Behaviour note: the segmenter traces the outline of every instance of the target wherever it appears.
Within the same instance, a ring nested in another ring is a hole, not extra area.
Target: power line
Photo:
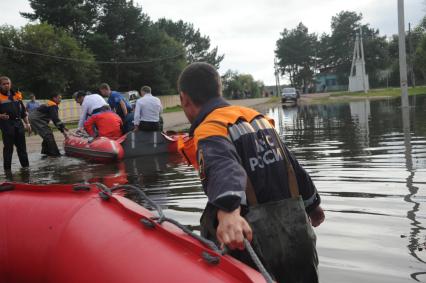
[[[155,58],[147,60],[131,61],[96,61],[67,57],[55,55],[51,55],[43,53],[35,52],[16,48],[8,47],[0,45],[0,49],[4,49],[9,50],[15,52],[26,54],[39,56],[49,58],[60,60],[72,61],[77,62],[86,63],[109,64],[113,65],[124,64],[144,64],[162,61],[170,60],[184,55],[184,53],[181,53],[170,56]]]

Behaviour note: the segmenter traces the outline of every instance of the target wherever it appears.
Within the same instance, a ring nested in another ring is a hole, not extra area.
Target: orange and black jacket
[[[47,126],[50,121],[52,121],[57,128],[63,133],[65,129],[65,127],[64,123],[60,120],[59,115],[59,108],[58,104],[51,100],[48,100],[46,103],[41,105],[35,110],[32,112],[38,112],[36,113],[32,113],[30,116],[31,119],[33,116],[37,119],[41,120],[46,123]]]
[[[292,197],[293,193],[289,180],[292,177],[304,202],[307,213],[320,204],[320,197],[309,175],[281,141],[273,126],[273,121],[268,119],[256,111],[245,107],[231,106],[222,98],[217,98],[204,105],[200,113],[193,123],[190,129],[190,138],[181,145],[181,153],[198,169],[203,188],[207,195],[210,204],[222,210],[231,211],[242,205],[247,205],[246,187],[250,184],[254,191],[258,203],[264,203]]]
[[[7,114],[10,118],[7,120],[0,120],[0,127],[5,126],[15,121],[19,121],[27,116],[26,109],[22,101],[22,95],[19,91],[15,91],[11,90],[8,94],[0,93],[0,114]]]

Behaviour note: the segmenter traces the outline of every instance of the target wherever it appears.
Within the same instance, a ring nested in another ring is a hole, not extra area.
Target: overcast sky
[[[248,73],[253,75],[255,79],[264,81],[268,85],[275,83],[273,65],[275,44],[284,28],[292,29],[300,22],[304,23],[310,31],[320,34],[330,32],[330,22],[332,16],[343,10],[355,11],[364,14],[364,23],[368,23],[373,27],[379,29],[381,34],[391,35],[397,33],[397,0],[179,0],[133,0],[141,5],[144,13],[148,14],[154,21],[162,17],[174,20],[181,20],[193,23],[195,27],[200,29],[201,33],[210,37],[213,46],[218,46],[220,54],[225,54],[225,58],[221,64],[220,72],[224,73],[229,69],[236,70],[241,73]],[[27,0],[1,0],[3,8],[8,7],[1,13],[0,24],[20,26],[28,22],[20,16],[19,11],[31,11]],[[407,27],[409,21],[414,25],[418,24],[426,12],[426,6],[423,0],[405,0],[405,16]]]

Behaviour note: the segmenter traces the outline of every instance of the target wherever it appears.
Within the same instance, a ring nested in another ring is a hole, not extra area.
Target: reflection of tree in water
[[[369,110],[364,113],[351,113],[351,109],[348,103],[340,103],[324,105],[303,105],[296,107],[289,108],[285,107],[272,109],[268,114],[273,117],[276,121],[282,137],[285,137],[286,142],[290,149],[297,149],[297,147],[316,147],[316,150],[308,150],[298,153],[298,158],[302,158],[306,160],[314,160],[324,156],[324,152],[322,152],[318,146],[323,144],[330,145],[329,141],[337,141],[340,152],[336,153],[329,153],[330,156],[336,155],[344,160],[352,160],[355,156],[358,162],[362,162],[365,164],[373,164],[370,157],[371,153],[365,150],[367,145],[370,147],[380,147],[389,142],[389,135],[401,133],[402,123],[400,116],[396,114],[400,104],[399,99],[375,100],[368,103],[370,104]],[[416,115],[422,117],[421,122],[426,118],[424,112],[425,106],[416,108]],[[426,133],[426,123],[421,123],[415,122],[419,133]],[[426,96],[417,98],[417,103],[421,105],[426,103]],[[343,167],[351,166],[351,162],[342,162]],[[359,115],[365,115],[365,117],[359,117]],[[284,122],[283,115],[286,118]]]
[[[426,264],[426,262],[417,255],[419,249],[423,244],[421,239],[421,232],[426,230],[416,218],[416,215],[420,208],[420,203],[415,201],[414,201],[413,197],[419,192],[419,188],[413,185],[413,182],[415,174],[415,170],[413,166],[413,161],[411,140],[410,121],[410,108],[402,108],[402,119],[404,136],[405,154],[405,162],[407,171],[410,173],[406,180],[406,185],[408,189],[408,194],[404,197],[404,201],[408,203],[412,203],[413,205],[412,209],[407,212],[407,217],[411,222],[411,227],[408,248],[410,255],[414,257],[418,261]],[[414,280],[419,281],[418,276],[426,274],[426,272],[415,272],[410,275]]]
[[[286,136],[286,141],[290,148],[296,147],[310,147],[322,144],[326,141],[338,141],[343,143],[339,146],[345,155],[352,156],[361,151],[362,149],[358,141],[359,137],[359,129],[352,118],[348,104],[333,104],[329,105],[305,105],[297,107],[297,113],[290,121],[286,121],[286,125],[279,123],[281,134]],[[309,160],[313,160],[322,156],[321,151],[314,151],[308,150],[303,153],[303,158]],[[284,112],[293,110],[284,108]]]

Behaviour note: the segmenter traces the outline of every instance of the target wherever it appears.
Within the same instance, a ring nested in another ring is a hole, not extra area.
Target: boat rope
[[[133,190],[138,193],[140,197],[148,202],[158,213],[158,217],[151,219],[156,221],[158,224],[162,224],[164,222],[168,222],[178,227],[185,233],[203,244],[222,256],[227,253],[227,248],[221,249],[212,241],[205,238],[195,233],[186,226],[180,223],[174,219],[166,217],[160,205],[148,197],[145,193],[140,187],[132,185],[119,185],[110,189],[110,192],[114,192],[116,190],[125,189],[129,189]],[[259,258],[248,240],[244,238],[244,244],[250,256],[267,283],[272,283],[273,281],[271,276],[264,266]],[[203,258],[210,263],[215,264],[219,263],[219,258],[212,256],[207,253],[203,253]],[[102,187],[107,187],[101,183]],[[95,183],[95,184],[99,186],[99,183]]]
[[[166,217],[160,205],[159,205],[154,201],[148,197],[142,189],[136,186],[132,185],[118,185],[110,190],[113,191],[120,189],[131,189],[138,193],[140,197],[148,202],[158,213],[159,217],[152,219],[161,224],[164,222],[168,222],[173,224],[179,228],[184,232],[192,237],[196,239],[206,246],[218,253],[223,255],[223,251],[219,249],[215,243],[195,233],[186,226],[173,219]]]
[[[130,185],[119,185],[112,188],[111,187],[111,191],[114,191],[120,189],[131,189],[137,192],[141,198],[147,201],[157,212],[159,217],[158,217],[157,221],[161,224],[166,218],[160,205],[148,197],[142,189],[136,186]]]
[[[257,267],[259,271],[265,279],[267,283],[272,283],[274,282],[271,276],[262,263],[254,250],[250,243],[247,239],[244,239],[244,245],[253,261]]]

